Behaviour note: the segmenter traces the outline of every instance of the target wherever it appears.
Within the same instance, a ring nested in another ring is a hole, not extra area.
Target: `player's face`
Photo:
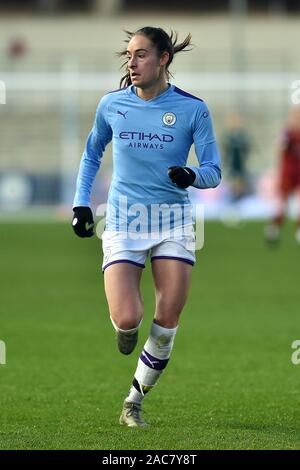
[[[160,80],[165,74],[164,69],[169,57],[167,52],[160,57],[159,57],[156,49],[148,38],[141,34],[135,34],[130,41],[127,48],[128,68],[133,86],[134,85],[144,89],[152,86]]]

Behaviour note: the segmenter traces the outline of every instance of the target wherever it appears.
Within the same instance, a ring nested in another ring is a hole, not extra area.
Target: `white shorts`
[[[193,227],[189,227],[189,230],[185,233],[181,230],[176,233],[174,231],[165,235],[161,234],[158,236],[145,234],[145,239],[139,238],[134,240],[128,237],[126,232],[117,232],[105,230],[102,235],[103,261],[102,268],[103,272],[109,266],[116,263],[122,263],[126,262],[144,268],[147,257],[150,255],[151,261],[155,259],[172,259],[181,261],[194,266],[195,260],[195,236]]]

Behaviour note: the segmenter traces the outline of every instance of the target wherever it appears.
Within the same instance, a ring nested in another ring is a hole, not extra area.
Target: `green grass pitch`
[[[182,316],[171,360],[158,385],[144,400],[145,418],[153,425],[145,430],[125,428],[117,424],[121,406],[130,385],[138,356],[147,335],[153,315],[154,300],[149,263],[143,275],[142,288],[145,305],[145,314],[136,351],[128,358],[117,353],[113,329],[109,319],[100,269],[101,255],[99,239],[81,240],[73,235],[70,224],[1,224],[0,262],[1,290],[0,340],[6,341],[7,365],[0,365],[0,449],[7,449],[234,449],[300,449],[300,422],[299,391],[300,367],[291,363],[292,342],[300,337],[299,318],[300,282],[300,247],[295,244],[292,224],[287,224],[281,245],[276,249],[265,247],[262,238],[263,225],[259,223],[247,223],[237,228],[227,228],[217,223],[206,223],[204,249],[198,253],[197,264],[194,268],[189,300]]]

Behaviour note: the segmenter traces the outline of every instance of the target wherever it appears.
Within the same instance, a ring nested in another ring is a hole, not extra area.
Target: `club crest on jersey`
[[[162,119],[164,124],[168,126],[173,126],[176,122],[177,118],[175,114],[171,112],[168,112],[164,114]]]

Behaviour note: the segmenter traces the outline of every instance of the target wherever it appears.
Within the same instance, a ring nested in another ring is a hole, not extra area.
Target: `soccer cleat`
[[[138,330],[132,334],[125,334],[122,332],[120,332],[119,329],[116,333],[118,347],[120,352],[123,354],[128,355],[132,353],[135,348],[136,345],[138,340]]]
[[[125,399],[123,406],[122,412],[118,422],[122,425],[126,425],[129,427],[144,427],[142,428],[149,426],[149,424],[144,421],[141,417],[141,405],[136,403],[131,402],[127,402]]]
[[[265,227],[264,234],[266,242],[270,244],[274,244],[278,243],[280,234],[280,230],[278,225],[274,224],[270,224]]]

